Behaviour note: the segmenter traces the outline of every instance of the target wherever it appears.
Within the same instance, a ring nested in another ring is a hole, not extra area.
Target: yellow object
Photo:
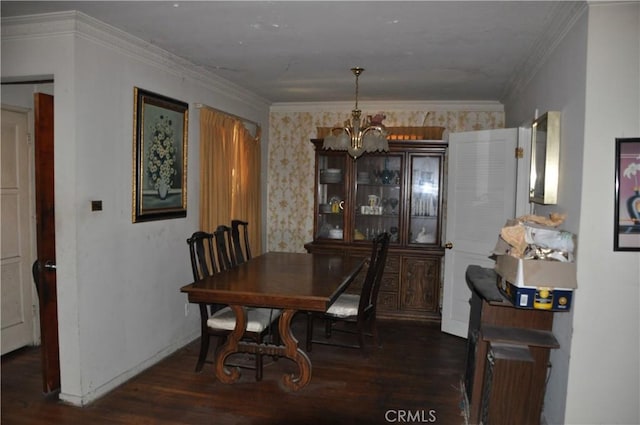
[[[540,288],[536,293],[533,305],[534,309],[538,309],[549,310],[552,308],[553,302],[553,291],[549,288]]]

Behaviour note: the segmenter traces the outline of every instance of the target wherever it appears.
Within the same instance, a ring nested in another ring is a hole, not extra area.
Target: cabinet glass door
[[[345,236],[344,233],[344,208],[346,196],[345,186],[346,166],[346,156],[327,153],[318,156],[318,182],[317,186],[318,190],[317,197],[317,231],[316,238],[321,238],[343,240]]]
[[[409,244],[434,244],[439,243],[439,237],[440,191],[440,183],[442,162],[440,156],[433,156],[411,155],[410,160],[411,171],[410,175],[411,181],[410,187],[409,238]]]
[[[399,228],[401,209],[402,155],[390,155],[373,155],[360,157],[356,163],[356,184],[354,241],[363,240],[370,240],[382,232],[388,232],[391,236],[391,243],[399,243]]]

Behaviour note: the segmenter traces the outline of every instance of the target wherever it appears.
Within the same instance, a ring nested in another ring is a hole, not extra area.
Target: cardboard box
[[[496,262],[495,269],[498,275],[498,286],[501,291],[517,308],[534,309],[553,311],[569,311],[572,303],[573,289],[577,288],[576,267],[575,263],[546,260],[526,260],[509,255],[513,248],[500,236],[493,252],[496,256]],[[510,220],[504,226],[516,225],[516,221]]]
[[[495,271],[507,281],[518,287],[534,287],[551,288],[572,289],[577,288],[576,269],[575,263],[543,260],[526,260],[513,257],[509,255],[498,255],[496,259]]]
[[[500,277],[498,283],[499,288],[508,299],[518,308],[547,310],[552,311],[569,311],[572,303],[573,289],[577,288],[576,271],[575,263],[567,263],[555,261],[539,260],[525,260],[506,255],[498,255],[496,261],[496,271]]]
[[[570,311],[572,303],[573,290],[566,288],[544,288],[531,286],[517,287],[503,278],[499,279],[498,286],[501,291],[511,302],[516,308],[546,310],[555,312]]]

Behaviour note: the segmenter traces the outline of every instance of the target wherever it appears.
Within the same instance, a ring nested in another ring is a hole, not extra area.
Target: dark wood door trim
[[[58,326],[55,242],[54,180],[54,108],[53,96],[40,93],[34,93],[35,161],[36,223],[37,250],[40,287],[39,292],[40,323],[42,346],[43,390],[46,394],[60,390],[60,372]]]

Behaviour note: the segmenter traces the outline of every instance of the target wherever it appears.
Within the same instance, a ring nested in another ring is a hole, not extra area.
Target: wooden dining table
[[[366,259],[333,254],[268,252],[230,269],[184,286],[180,291],[187,294],[190,303],[228,304],[236,315],[235,329],[229,334],[224,345],[217,351],[215,361],[215,375],[223,383],[234,383],[240,376],[239,369],[226,367],[225,360],[231,353],[242,352],[286,357],[298,364],[299,374],[285,374],[281,380],[286,388],[296,391],[307,385],[311,379],[312,364],[307,354],[298,347],[298,342],[291,330],[291,324],[294,314],[299,311],[309,311],[324,312],[351,283],[363,267]],[[248,342],[242,339],[247,323],[246,307],[256,307],[282,309],[278,324],[281,344]]]

